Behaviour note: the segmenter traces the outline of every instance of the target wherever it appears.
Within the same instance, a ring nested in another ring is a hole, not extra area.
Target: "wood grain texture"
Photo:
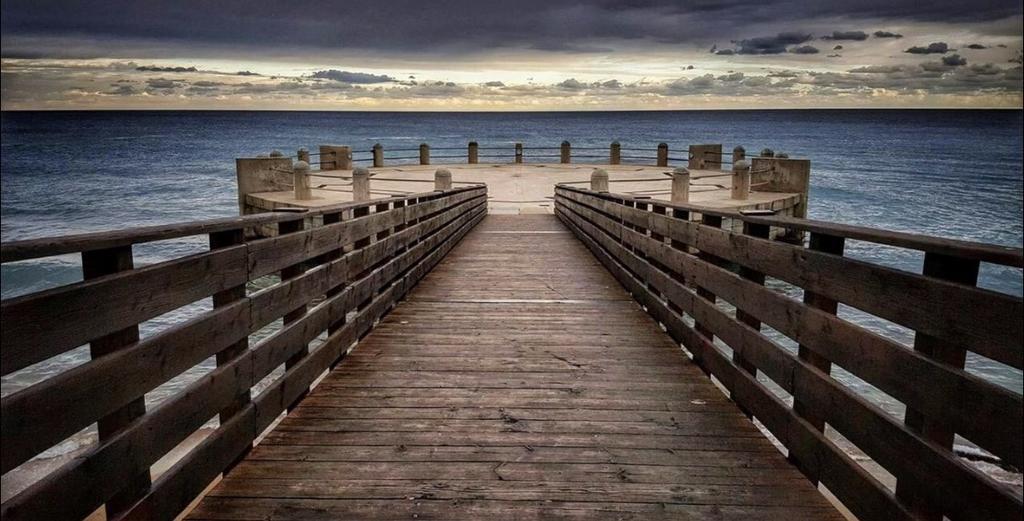
[[[483,515],[502,517],[673,518],[770,519],[783,514],[802,519],[842,519],[823,498],[629,297],[582,245],[570,237],[553,216],[489,216],[475,229],[307,395],[191,513],[191,519],[375,519],[412,518],[476,519]]]

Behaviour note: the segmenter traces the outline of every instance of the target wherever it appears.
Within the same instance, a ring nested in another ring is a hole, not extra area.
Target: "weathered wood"
[[[824,419],[897,475],[913,475],[916,482],[928,482],[928,501],[946,512],[967,518],[1013,518],[1020,515],[1020,498],[1014,496],[988,478],[962,462],[948,451],[938,450],[828,377],[811,364],[787,354],[750,329],[737,329],[738,323],[702,299],[689,296],[677,303],[698,321],[711,310],[712,330],[725,336],[724,341],[735,349],[742,349],[745,356],[751,356],[757,366],[796,396],[805,397],[817,411],[835,411]],[[617,241],[610,234],[617,224],[574,203],[560,201],[560,212],[582,233],[596,241],[593,246],[614,251],[615,263],[625,261],[631,272],[631,287],[645,291],[653,279],[660,291],[666,292],[666,285],[676,285],[668,294],[669,300],[692,294],[667,276],[654,270],[639,256],[619,244],[635,244],[649,239],[626,229],[616,234]],[[754,376],[736,373],[722,364],[723,356],[703,337],[684,333],[684,344],[703,346],[703,354],[713,354],[708,363],[718,364],[720,369],[711,371],[728,388]],[[767,397],[774,399],[765,388],[756,394],[733,397],[758,414],[751,402]],[[759,417],[791,451],[797,460],[805,457],[788,443],[787,437],[777,432],[768,419]],[[641,299],[649,311],[659,305],[653,294],[648,293]],[[808,469],[805,464],[804,471],[813,479],[823,479],[821,469]],[[594,226],[575,215],[585,215],[605,231],[595,232]],[[826,482],[830,489],[842,497],[846,492]],[[727,272],[705,262],[705,268]],[[690,329],[677,318],[672,318],[685,330]],[[964,494],[973,499],[965,502],[958,498]],[[657,248],[651,247],[640,250],[649,254]],[[815,464],[819,463],[820,453],[815,450]],[[942,475],[943,479],[936,481],[935,475]],[[1012,413],[1014,409],[1008,408],[1003,413]],[[1006,448],[1011,458],[1014,450]],[[689,272],[696,269],[689,267],[683,268]],[[736,331],[746,332],[737,337]]]

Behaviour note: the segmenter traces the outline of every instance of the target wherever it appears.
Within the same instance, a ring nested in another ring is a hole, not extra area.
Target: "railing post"
[[[352,178],[353,196],[353,201],[359,202],[371,200],[370,185],[370,175],[368,170],[363,167],[358,167],[353,170]]]
[[[749,198],[751,179],[750,167],[744,159],[733,163],[732,173],[731,199],[738,200],[745,200]]]
[[[89,280],[119,272],[134,269],[132,247],[128,245],[106,249],[82,252],[83,280]],[[117,435],[120,431],[146,412],[145,398],[141,397],[108,414],[97,421],[99,442],[102,443]],[[121,491],[106,502],[105,508],[108,519],[113,519],[147,493],[151,485],[149,469],[147,469],[125,483]],[[125,348],[139,341],[139,330],[137,324],[90,341],[90,357],[96,359]]]
[[[523,164],[523,144],[516,142],[515,145],[515,164]]]
[[[373,144],[372,150],[373,166],[376,167],[384,167],[384,151],[383,146],[379,143]]]
[[[300,232],[304,229],[305,219],[297,219],[292,221],[285,221],[278,223],[278,236]],[[281,281],[286,281],[299,276],[305,271],[305,262],[300,262],[281,269],[280,274]],[[303,304],[284,314],[282,324],[286,326],[301,319],[307,312],[307,303]],[[304,345],[285,361],[285,370],[292,368],[308,355],[309,351],[308,344]],[[307,390],[288,406],[286,410],[291,411],[306,394]]]
[[[269,157],[272,158],[283,158],[284,154],[280,151],[278,150],[274,150],[270,152]]]
[[[656,165],[660,167],[668,167],[668,155],[669,151],[667,143],[660,143],[657,147],[657,154]]]
[[[590,190],[598,192],[609,192],[609,177],[606,170],[599,168],[595,168],[592,172],[590,180]]]
[[[244,228],[237,229],[211,233],[209,237],[209,247],[211,251],[238,245],[245,243]],[[219,420],[221,425],[226,423],[243,409],[251,400],[250,387],[243,386],[232,403],[220,411]],[[246,294],[246,287],[244,283],[216,293],[212,297],[214,309],[225,307],[245,298]],[[217,367],[229,364],[248,351],[248,336],[215,354]],[[225,474],[246,456],[248,449],[235,459],[234,463],[224,470]]]
[[[294,187],[294,198],[297,200],[310,200],[313,198],[310,186],[310,169],[308,163],[300,160],[293,165]]]
[[[452,186],[452,173],[447,169],[438,169],[435,173],[435,190],[445,191],[446,190],[451,190]]]
[[[746,157],[745,152],[745,148],[741,146],[736,146],[733,150],[733,154],[732,158],[734,163],[745,159]]]
[[[309,164],[310,162],[310,153],[308,149],[304,147],[298,149],[296,156],[297,161],[303,161]]]
[[[609,165],[619,165],[621,162],[621,144],[617,141],[613,141],[610,146]]]
[[[835,236],[819,233],[811,233],[808,249],[836,255],[843,255],[845,241],[843,237]],[[798,394],[794,394],[793,410],[797,415],[802,417],[819,431],[824,431],[824,411],[813,411],[805,402],[804,398]],[[805,290],[803,301],[809,307],[816,308],[834,316],[837,312],[838,306],[837,301],[819,294]],[[831,368],[831,362],[803,345],[799,345],[798,350],[798,356],[827,375]],[[804,472],[813,483],[817,484],[818,480],[810,472]],[[800,462],[791,457],[789,458],[799,468],[801,468]]]
[[[479,156],[479,146],[476,141],[472,141],[468,143],[468,164],[477,164]]]
[[[970,286],[977,286],[980,265],[979,261],[929,252],[924,255],[923,275],[937,279]],[[941,338],[917,332],[914,339],[913,349],[938,363],[955,370],[963,370],[966,362],[966,350],[958,345]],[[905,425],[910,429],[945,449],[952,450],[955,438],[955,431],[946,423],[927,417],[917,410],[908,407],[905,413]],[[914,482],[903,476],[897,476],[896,495],[910,506],[912,510],[924,519],[935,520],[941,519],[944,513],[929,505],[922,492],[929,484]]]
[[[319,150],[320,170],[347,170],[352,168],[352,154],[350,146],[320,145]]]
[[[421,143],[419,147],[419,161],[420,165],[430,165],[430,146],[426,143]]]
[[[671,202],[676,203],[689,203],[690,173],[688,169],[684,167],[678,167],[673,170],[671,190]]]
[[[760,157],[769,157],[767,158],[774,157],[774,154],[775,155],[773,150],[769,148],[764,148],[760,153]]]
[[[567,164],[571,162],[571,144],[567,141],[562,141],[560,148],[560,164]]]

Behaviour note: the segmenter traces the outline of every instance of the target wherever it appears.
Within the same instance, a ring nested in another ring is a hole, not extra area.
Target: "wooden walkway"
[[[189,514],[190,519],[531,519],[843,519],[824,498],[674,344],[553,215],[488,217],[472,232]]]

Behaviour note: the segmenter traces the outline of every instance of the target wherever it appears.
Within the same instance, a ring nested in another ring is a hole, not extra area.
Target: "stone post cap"
[[[295,170],[309,170],[310,166],[306,161],[297,161],[293,166],[294,171]]]
[[[742,146],[737,146],[733,148],[734,153],[744,153],[746,152],[744,147]]]
[[[608,177],[608,173],[605,169],[599,168],[594,168],[591,175],[593,177]]]
[[[368,169],[364,167],[356,167],[352,173],[353,177],[369,177],[370,173]]]
[[[273,150],[269,155],[271,157],[275,157],[275,158],[279,157],[283,157],[283,153],[281,151],[277,150]]]
[[[733,170],[736,171],[741,171],[745,170],[749,168],[749,163],[745,160],[739,160],[741,161],[736,161],[733,165]]]
[[[620,145],[620,142],[616,140],[611,143],[613,145]]]
[[[761,151],[760,155],[763,157],[770,157],[774,155],[774,154],[773,150],[769,148],[766,148]]]
[[[560,144],[563,146],[570,146],[570,142],[568,141],[564,141]]]
[[[780,152],[778,153],[776,153],[775,156],[777,158],[782,158],[787,159],[789,158],[789,154],[788,153]]]
[[[298,152],[304,152],[308,153],[309,152],[308,148],[304,147],[302,147],[298,149]]]
[[[437,169],[435,172],[435,176],[438,177],[451,177],[452,175],[450,171],[450,170],[441,168],[443,169]]]
[[[673,169],[673,174],[676,175],[690,175],[690,171],[685,167],[680,166]]]

